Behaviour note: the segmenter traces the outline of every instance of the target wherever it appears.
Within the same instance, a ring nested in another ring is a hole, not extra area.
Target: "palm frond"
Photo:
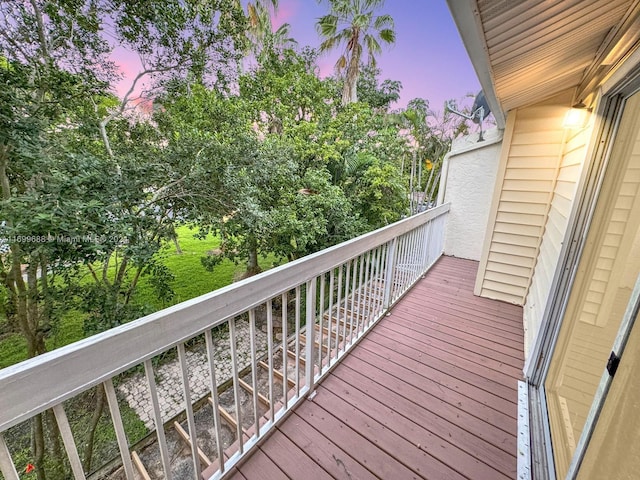
[[[395,28],[395,23],[392,17],[388,14],[384,14],[377,17],[374,21],[373,25],[376,30],[391,29]]]
[[[394,30],[390,29],[384,29],[379,32],[379,37],[384,41],[389,44],[391,44],[395,43],[396,39],[396,34]]]
[[[322,17],[318,20],[317,27],[318,32],[321,36],[326,37],[331,37],[335,35],[337,31],[338,19],[336,15],[329,14]]]
[[[329,50],[333,49],[337,42],[337,37],[330,37],[332,38],[328,38],[321,43],[319,47],[320,52],[325,52]]]
[[[380,44],[377,40],[373,35],[366,35],[364,38],[364,42],[366,45],[370,57],[382,52],[382,48]]]

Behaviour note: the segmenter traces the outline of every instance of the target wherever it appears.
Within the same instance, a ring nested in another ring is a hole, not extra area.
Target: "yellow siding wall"
[[[559,257],[574,199],[578,182],[586,156],[588,144],[592,128],[588,127],[580,130],[571,130],[567,132],[563,155],[561,159],[547,220],[525,305],[523,313],[525,329],[525,350],[528,351],[539,329]]]
[[[568,155],[567,132],[562,125],[566,113],[572,102],[572,91],[567,91],[544,102],[509,112],[502,154],[490,217],[475,289],[476,294],[516,304],[523,305],[528,293],[552,203],[556,202],[555,208],[565,213],[568,209],[564,197],[572,197],[572,192],[566,192],[567,185],[555,181],[570,171],[571,166],[567,164],[565,173],[562,161],[572,162]],[[562,238],[566,226],[554,216],[556,224],[555,242]]]

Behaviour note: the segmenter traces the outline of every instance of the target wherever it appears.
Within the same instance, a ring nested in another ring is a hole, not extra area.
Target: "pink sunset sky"
[[[445,0],[387,0],[379,13],[389,13],[395,19],[396,43],[390,47],[383,45],[383,52],[377,56],[379,67],[382,71],[381,79],[399,80],[402,84],[400,101],[392,107],[404,107],[409,100],[420,97],[428,100],[432,110],[442,111],[445,100],[452,99],[460,100],[468,94],[476,94],[481,88],[447,6]],[[286,22],[291,25],[291,36],[296,39],[300,47],[307,46],[318,47],[321,41],[316,29],[317,19],[329,12],[328,2],[324,0],[320,3],[316,0],[279,0],[279,10],[273,21],[274,29]],[[139,62],[118,51],[116,58],[126,77],[117,88],[121,95],[127,90],[138,69]],[[341,52],[336,50],[319,57],[321,74],[330,74]],[[472,97],[463,103],[470,105],[473,101]]]

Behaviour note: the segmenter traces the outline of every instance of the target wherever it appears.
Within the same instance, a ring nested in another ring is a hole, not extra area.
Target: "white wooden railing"
[[[132,444],[139,440],[128,438],[121,412],[127,406],[126,385],[136,385],[149,407],[148,431],[160,457],[153,466],[166,480],[175,476],[175,443],[166,439],[174,427],[182,430],[182,446],[190,446],[189,469],[194,479],[222,477],[283,415],[313,391],[315,385],[428,269],[442,254],[445,223],[449,206],[443,205],[384,228],[97,335],[0,371],[0,470],[5,480],[17,480],[29,461],[12,444],[15,429],[29,432],[35,415],[49,411],[45,417],[56,423],[63,442],[66,468],[77,479],[89,477],[77,448],[86,441],[71,413],[78,398],[102,386],[108,407],[105,412],[117,461],[111,463],[112,469],[121,469],[127,479],[132,479],[141,462]],[[161,387],[171,380],[168,372],[174,372],[181,414],[172,419]],[[210,425],[203,427],[196,423],[199,410],[208,408]],[[197,437],[202,428],[209,428],[208,443]],[[205,370],[201,377],[195,377],[196,367]],[[225,373],[224,365],[230,365],[230,374]],[[194,367],[193,358],[202,360]],[[166,370],[168,363],[176,368]]]

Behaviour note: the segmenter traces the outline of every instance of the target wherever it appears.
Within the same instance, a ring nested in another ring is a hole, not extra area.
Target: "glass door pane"
[[[557,477],[564,478],[581,435],[602,374],[618,331],[640,267],[640,94],[634,94],[627,102],[613,146],[609,163],[568,305],[545,384]]]

